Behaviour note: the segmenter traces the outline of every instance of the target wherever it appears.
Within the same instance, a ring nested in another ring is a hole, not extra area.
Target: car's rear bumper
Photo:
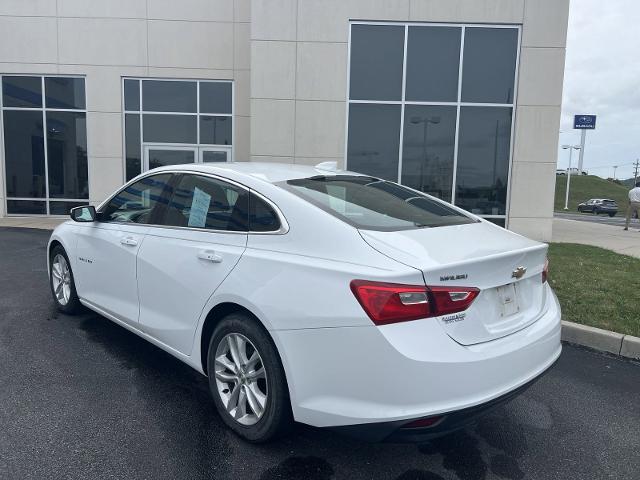
[[[320,427],[391,423],[404,424],[409,420],[462,411],[482,405],[509,394],[538,377],[552,365],[560,354],[560,308],[553,292],[547,287],[545,311],[536,322],[517,332],[499,339],[471,346],[459,345],[448,336],[438,322],[428,319],[380,327],[356,327],[289,330],[272,332],[281,354],[289,385],[294,416],[297,421]],[[457,413],[447,424],[459,418]]]
[[[432,426],[424,427],[410,427],[411,422],[418,419],[412,419],[389,422],[329,427],[333,431],[362,440],[373,442],[408,443],[419,443],[443,436],[463,428],[489,412],[503,405],[522,393],[541,378],[543,374],[549,371],[551,367],[541,374],[525,384],[497,398],[475,406],[455,411],[443,413],[436,416],[437,420]]]

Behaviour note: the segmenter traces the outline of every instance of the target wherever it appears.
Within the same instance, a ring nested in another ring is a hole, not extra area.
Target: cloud
[[[636,0],[572,0],[570,8],[562,110],[560,143],[580,143],[580,132],[572,128],[573,114],[598,114],[596,130],[587,132],[587,140],[584,157],[584,167],[592,173],[605,177],[613,175],[612,165],[620,165],[616,176],[626,178],[632,175],[631,163],[640,156],[640,61],[640,37],[637,32],[637,26],[640,19],[640,2]],[[567,152],[559,149],[559,167],[564,168],[567,163]]]

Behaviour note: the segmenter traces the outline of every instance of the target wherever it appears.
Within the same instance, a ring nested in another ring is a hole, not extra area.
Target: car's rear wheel
[[[78,313],[82,310],[82,306],[77,295],[73,274],[70,263],[64,248],[60,245],[56,245],[51,251],[49,268],[50,286],[53,298],[59,311],[68,314],[73,314]]]
[[[611,212],[609,214],[610,217],[614,217],[616,214],[617,213]]]
[[[292,424],[292,416],[285,374],[276,348],[268,334],[250,314],[234,313],[224,318],[217,326],[210,341],[207,359],[209,383],[216,407],[224,422],[234,431],[247,440],[256,443],[268,441],[286,432]]]

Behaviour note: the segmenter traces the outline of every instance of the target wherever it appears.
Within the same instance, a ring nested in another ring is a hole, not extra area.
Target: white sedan
[[[215,404],[226,425],[251,442],[265,441],[286,431],[294,421],[333,429],[374,440],[422,440],[454,430],[494,405],[517,394],[550,367],[560,354],[560,307],[547,281],[546,245],[517,235],[442,201],[397,184],[355,173],[295,165],[233,163],[165,167],[149,171],[128,183],[99,206],[72,209],[71,219],[54,230],[47,249],[51,290],[59,311],[72,314],[86,306],[156,345],[207,376]]]

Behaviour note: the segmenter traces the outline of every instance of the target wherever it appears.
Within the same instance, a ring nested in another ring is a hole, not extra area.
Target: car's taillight
[[[548,279],[549,263],[549,262],[548,258],[546,258],[542,273],[542,283],[546,283]]]
[[[416,285],[408,285],[357,280],[353,280],[350,285],[355,296],[367,314],[376,325],[381,325],[425,318],[460,312],[466,310],[477,296],[479,292],[478,288],[468,287],[428,287]]]

